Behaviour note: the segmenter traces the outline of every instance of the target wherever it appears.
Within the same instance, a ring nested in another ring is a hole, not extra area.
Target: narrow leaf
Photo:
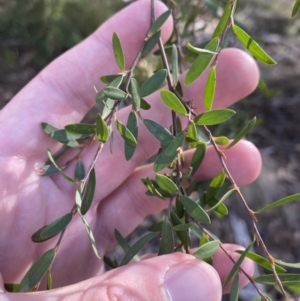
[[[255,124],[256,122],[256,117],[254,117],[242,130],[238,133],[234,139],[226,148],[227,149],[231,148],[233,146],[238,142],[248,133],[249,133]]]
[[[288,267],[299,269],[300,267],[300,263],[288,263],[281,260],[279,260],[275,259],[276,264]]]
[[[220,241],[214,240],[216,241],[211,241],[206,243],[196,250],[193,254],[195,257],[203,260],[207,259],[213,256],[218,250],[219,249]]]
[[[238,301],[239,289],[239,274],[237,273],[234,278],[231,289],[230,294],[229,301]]]
[[[210,63],[214,55],[215,54],[207,53],[201,53],[195,60],[190,68],[187,73],[184,82],[185,85],[189,85],[197,79],[204,71]],[[218,49],[219,45],[219,38],[214,38],[206,45],[204,49],[215,52]]]
[[[162,229],[161,236],[161,240],[160,242],[159,253],[157,254],[161,255],[173,253],[174,249],[174,241],[173,230],[170,222],[167,218],[164,222]]]
[[[218,174],[218,175],[214,177],[212,181],[211,181],[207,190],[206,197],[206,201],[208,201],[216,196],[216,195],[219,190],[223,185],[224,182],[226,178],[226,174],[222,169],[222,172]]]
[[[127,98],[127,93],[123,91],[120,89],[110,86],[109,86],[105,88],[104,89],[103,91],[106,96],[114,100],[123,100]]]
[[[288,196],[277,201],[260,209],[255,212],[256,214],[264,212],[268,210],[273,209],[277,207],[281,206],[294,201],[300,200],[300,193],[296,193],[298,194],[293,194],[295,195]]]
[[[235,189],[230,189],[232,190],[227,191],[221,198],[214,206],[207,210],[206,211],[206,212],[210,212],[214,210],[218,211],[220,213],[218,210],[218,208],[234,191],[235,193]],[[224,215],[226,215],[229,212],[223,211],[222,212],[223,216]],[[223,213],[227,213],[225,214],[223,214]]]
[[[130,262],[133,257],[140,251],[143,246],[153,238],[156,236],[156,233],[147,233],[147,234],[138,240],[130,249],[126,254],[122,260],[120,264],[120,266],[125,265]]]
[[[241,265],[247,254],[253,245],[254,243],[254,239],[251,244],[243,251],[240,257],[235,263],[228,275],[226,279],[223,284],[223,287],[226,287],[227,283],[228,284],[238,271]]]
[[[178,82],[178,73],[179,75],[178,66],[178,53],[176,45],[173,44],[172,47],[172,58],[171,62],[172,71],[173,87],[176,87]]]
[[[226,29],[231,14],[232,2],[233,1],[228,1],[228,2],[224,10],[223,14],[220,19],[218,24],[216,27],[212,36],[212,38],[219,37]]]
[[[4,287],[7,292],[13,293],[18,292],[19,284],[17,283],[4,283]]]
[[[278,273],[278,276],[281,281],[283,285],[300,285],[300,274],[286,274],[288,273],[281,274],[283,273]],[[277,283],[274,275],[272,274],[267,274],[269,275],[264,275],[254,278],[254,281],[259,283],[272,285],[276,285]]]
[[[52,271],[48,270],[47,275],[47,290],[51,290],[52,288],[52,277],[51,272]]]
[[[156,174],[156,181],[159,187],[166,192],[172,195],[178,192],[179,189],[178,188],[176,184],[168,177],[164,175],[160,174]]]
[[[100,79],[103,83],[108,84],[109,84],[117,78],[121,78],[119,77],[123,78],[119,75],[103,75],[105,76],[101,76]]]
[[[296,1],[293,7],[291,16],[294,17],[297,13],[300,7],[300,0],[296,0]]]
[[[213,104],[214,97],[215,93],[216,85],[216,66],[212,67],[209,73],[206,83],[204,93],[204,105],[207,111],[211,111]]]
[[[175,213],[176,212],[171,211],[170,216],[173,227],[173,230],[175,230],[177,235],[180,240],[184,245],[191,246],[191,240],[189,235],[187,231],[186,230],[190,228],[188,227],[192,224],[183,224],[180,219]]]
[[[70,124],[65,126],[65,130],[66,130],[69,132],[77,134],[81,134],[90,135],[95,133],[96,131],[96,126],[91,124],[85,124],[82,123],[78,124]]]
[[[167,73],[166,69],[161,69],[155,73],[149,78],[144,82],[140,88],[140,95],[141,97],[145,97],[151,94],[159,89],[163,84],[166,78],[167,74]]]
[[[186,210],[192,218],[202,223],[210,223],[210,219],[206,212],[194,201],[188,197],[185,196],[181,196],[181,201]]]
[[[171,14],[171,10],[167,10],[156,19],[152,25],[149,32],[149,36],[153,35],[155,33],[159,30],[169,17]]]
[[[135,78],[131,78],[130,85],[132,97],[133,105],[134,110],[138,112],[140,109],[141,103],[141,99],[139,93],[139,87],[136,79]]]
[[[54,260],[56,253],[54,249],[50,249],[43,254],[31,267],[25,275],[20,284],[18,290],[18,292],[28,292],[32,291],[37,284],[41,281],[43,277],[51,266]]]
[[[222,123],[226,121],[232,117],[235,113],[235,111],[228,109],[217,109],[212,111],[211,111],[198,115],[194,118],[194,122],[199,125],[213,125]]]
[[[63,230],[65,229],[72,219],[72,212],[70,212],[59,218],[54,221],[48,225],[40,229],[33,234],[31,238],[33,242],[40,243],[50,239],[57,235]]]
[[[209,50],[204,48],[200,48],[193,46],[189,43],[186,45],[189,50],[195,53],[199,54],[203,53],[206,54],[210,54],[214,55],[219,53],[218,52]]]
[[[137,117],[135,112],[131,111],[128,117],[127,123],[126,126],[128,129],[132,134],[137,141],[138,135],[138,122]],[[125,142],[125,157],[127,161],[131,159],[135,151],[136,147],[136,146],[129,145],[129,144]]]
[[[165,146],[169,144],[174,138],[174,136],[166,129],[159,124],[153,121],[148,119],[144,119],[144,124],[149,131],[155,136],[155,138],[159,140],[161,144]]]
[[[167,145],[157,157],[154,163],[154,164],[153,168],[154,172],[158,172],[164,168],[170,165],[178,154],[178,148],[182,147],[182,146],[184,142],[184,132],[181,132]]]
[[[94,196],[95,189],[96,185],[96,178],[95,169],[93,168],[90,173],[89,176],[89,177],[82,201],[81,208],[81,214],[84,215],[87,213],[92,203]]]
[[[115,229],[114,234],[115,237],[117,241],[122,248],[126,253],[130,250],[130,246],[125,239],[117,229]]]
[[[145,57],[146,56],[151,52],[158,42],[160,38],[161,33],[162,32],[158,31],[156,33],[147,40],[143,48],[141,55],[141,57]]]
[[[116,120],[116,127],[119,133],[126,143],[131,146],[136,146],[137,142],[136,138],[134,136],[129,129],[120,122],[121,121]]]
[[[161,97],[163,101],[170,109],[179,114],[187,116],[187,111],[183,104],[182,103],[177,97],[175,94],[168,90],[162,90],[160,94]]]
[[[206,144],[204,143],[199,143],[196,147],[196,148],[193,155],[191,163],[192,171],[192,175],[195,174],[198,168],[203,160],[204,156],[205,156],[206,148]]]
[[[75,180],[80,181],[84,179],[85,175],[85,171],[83,163],[81,160],[78,160],[76,163],[75,172],[74,177],[75,175]]]
[[[160,192],[156,189],[152,181],[147,177],[148,178],[142,178],[141,181],[146,185],[148,189],[151,194],[156,196],[164,200],[164,198]]]
[[[122,46],[119,38],[117,34],[117,33],[114,32],[112,41],[114,53],[115,59],[120,70],[125,71],[125,60]]]
[[[233,24],[233,30],[236,36],[239,40],[250,52],[254,57],[263,63],[271,65],[273,65],[277,63],[260,47],[258,43],[253,40],[248,34],[239,27],[237,25]]]
[[[96,132],[98,141],[105,143],[107,140],[109,136],[109,133],[108,128],[104,120],[101,115],[102,114],[97,114],[96,117]]]

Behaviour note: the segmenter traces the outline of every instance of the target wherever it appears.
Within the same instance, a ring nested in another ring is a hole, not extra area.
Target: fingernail
[[[216,271],[209,265],[204,262],[200,261],[194,264],[188,263],[172,267],[167,271],[165,278],[165,287],[167,295],[170,301],[216,301],[221,300],[222,294],[222,288],[221,284],[220,279]]]

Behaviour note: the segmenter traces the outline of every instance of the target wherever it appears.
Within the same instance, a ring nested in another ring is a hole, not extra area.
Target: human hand
[[[68,123],[79,122],[94,103],[93,84],[100,90],[104,85],[98,81],[99,76],[119,72],[113,57],[111,42],[112,33],[117,32],[122,42],[126,58],[126,67],[130,66],[143,40],[149,26],[150,10],[149,0],[143,0],[134,3],[110,19],[88,38],[53,62],[25,87],[0,113],[0,164],[1,168],[0,195],[0,269],[5,283],[18,283],[34,261],[55,244],[55,238],[41,244],[31,242],[30,236],[38,229],[70,211],[74,203],[74,187],[65,182],[60,175],[40,177],[35,170],[47,160],[47,147],[54,153],[61,146],[47,137],[40,127],[40,122],[47,122],[61,129]],[[226,275],[230,269],[227,257],[221,252],[214,257],[214,262],[223,262],[212,267],[190,255],[177,253],[147,259],[104,273],[104,265],[93,254],[85,230],[79,217],[75,216],[67,229],[52,268],[54,290],[27,294],[0,294],[0,299],[15,300],[50,300],[54,297],[66,300],[163,300],[195,300],[217,301],[221,299],[222,289],[219,275]],[[131,161],[125,162],[122,139],[115,134],[113,156],[106,146],[96,164],[97,185],[93,205],[86,217],[94,233],[99,253],[103,255],[115,242],[113,232],[116,227],[125,237],[148,215],[159,211],[166,207],[166,202],[145,195],[145,187],[138,182],[141,177],[151,176],[152,166],[148,165],[140,167],[141,163],[155,153],[160,146],[142,125],[137,150]],[[214,107],[226,107],[249,94],[256,86],[258,79],[258,70],[254,62],[247,54],[235,49],[226,49],[220,55],[217,69],[218,81]],[[226,152],[227,164],[238,185],[245,185],[254,180],[260,171],[261,159],[258,151],[251,143],[243,141]],[[158,92],[147,98],[153,109],[144,113],[143,117],[152,119],[168,127],[171,122],[168,112],[162,105]],[[208,148],[205,158],[196,175],[199,181],[214,177],[221,170],[213,148]],[[201,98],[205,80],[203,76],[193,84],[183,88],[186,100],[193,99],[198,113],[203,110]],[[165,42],[171,34],[173,20],[169,19],[162,29],[162,38]],[[87,166],[95,152],[96,145],[83,152],[82,160]],[[61,165],[75,154],[70,149],[59,161]],[[125,119],[129,109],[125,108],[117,113],[120,120]],[[166,9],[161,2],[156,2],[157,16]],[[250,274],[253,267],[250,261],[245,260],[243,266]],[[65,172],[73,177],[73,168],[69,167]],[[187,151],[186,159],[191,159],[191,153]],[[240,285],[244,285],[247,281],[241,278]],[[230,245],[228,249],[233,250],[237,247]]]

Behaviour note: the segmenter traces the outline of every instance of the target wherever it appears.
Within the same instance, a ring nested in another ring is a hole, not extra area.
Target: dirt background
[[[300,192],[300,87],[300,14],[291,20],[290,14],[294,0],[263,1],[253,0],[247,2],[241,1],[237,18],[277,62],[277,66],[271,67],[260,64],[261,76],[267,87],[264,91],[257,89],[252,95],[235,106],[240,118],[240,127],[247,120],[257,116],[259,123],[248,138],[254,142],[261,151],[264,167],[261,175],[255,183],[243,189],[244,195],[254,210],[288,195]],[[0,108],[4,107],[23,86],[31,79],[51,60],[81,40],[91,32],[104,20],[116,10],[125,5],[119,1],[92,1],[90,6],[82,6],[82,1],[55,1],[37,0],[21,2],[0,0]],[[276,258],[289,262],[300,262],[300,204],[295,202],[277,210],[273,210],[262,215],[259,220],[259,229],[271,253]],[[249,220],[238,200],[233,199],[227,204],[234,214],[221,220],[215,219],[213,225],[213,232],[223,240],[247,245],[251,235]],[[242,292],[240,300],[252,300],[254,294],[250,291]],[[140,232],[148,226],[153,216],[130,238],[135,239]],[[272,292],[275,301],[280,299],[276,292]],[[230,45],[240,46],[236,41],[232,40]],[[78,25],[80,19],[82,24]]]

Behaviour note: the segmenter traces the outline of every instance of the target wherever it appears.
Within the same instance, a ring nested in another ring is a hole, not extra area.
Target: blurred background
[[[258,146],[263,157],[264,167],[261,175],[255,183],[243,189],[246,199],[254,210],[288,195],[300,192],[300,27],[300,13],[293,20],[290,15],[295,0],[277,0],[271,1],[255,0],[241,1],[238,7],[236,19],[263,47],[277,62],[277,66],[271,67],[259,63],[262,81],[259,87],[251,96],[233,107],[238,113],[233,124],[214,130],[219,134],[227,135],[244,126],[245,122],[257,116],[258,124],[247,138]],[[128,1],[114,0],[31,0],[24,1],[15,0],[0,0],[0,109],[6,105],[19,90],[53,59],[85,38],[114,13],[126,5]],[[283,207],[267,212],[259,218],[259,228],[272,255],[287,262],[300,262],[300,204],[296,202]],[[206,41],[216,25],[225,1],[211,0],[200,1],[184,0],[177,0],[179,11],[178,17],[185,21],[183,28],[185,41],[190,41],[195,45]],[[248,219],[238,200],[233,199],[227,204],[233,213],[232,217],[220,219],[215,218],[212,230],[223,240],[229,242],[237,241],[245,246],[251,238]],[[238,41],[229,35],[226,44],[230,46],[241,47]],[[150,224],[147,220],[144,227]]]

